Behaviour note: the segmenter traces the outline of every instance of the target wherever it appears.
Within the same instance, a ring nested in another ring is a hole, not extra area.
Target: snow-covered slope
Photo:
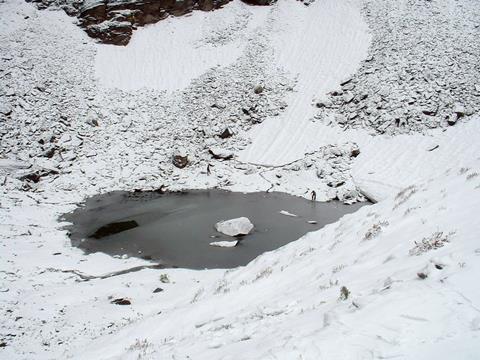
[[[392,193],[427,179],[439,177],[447,171],[452,166],[459,168],[469,169],[473,164],[477,164],[480,158],[478,150],[478,141],[480,133],[480,120],[478,116],[473,118],[471,122],[463,124],[448,131],[438,130],[433,131],[427,135],[402,135],[394,137],[373,137],[361,144],[362,152],[352,169],[352,174],[358,186],[375,200],[381,200],[387,197]]]
[[[277,13],[279,19],[284,19],[280,33],[273,40],[276,55],[275,64],[296,75],[297,83],[294,90],[286,100],[288,105],[287,110],[278,117],[268,119],[251,132],[252,144],[239,155],[243,161],[271,165],[281,165],[302,158],[305,153],[318,149],[322,144],[321,138],[331,139],[331,131],[320,124],[310,121],[314,114],[316,100],[324,98],[328,92],[334,90],[340,82],[354,73],[360,62],[366,57],[370,39],[367,26],[361,16],[358,3],[350,1],[344,2],[327,0],[316,2],[307,8],[303,8],[296,14],[294,2],[282,2],[278,8]]]
[[[198,288],[187,302],[183,299],[171,305],[162,303],[155,306],[163,312],[126,327],[121,331],[91,344],[89,350],[77,358],[133,358],[143,353],[151,357],[207,359],[211,358],[236,359],[240,351],[245,359],[279,358],[334,359],[367,359],[396,357],[407,359],[446,359],[456,353],[463,359],[476,359],[480,351],[480,311],[478,304],[480,293],[475,285],[476,274],[480,271],[478,239],[480,224],[468,215],[480,209],[480,176],[474,171],[454,166],[445,174],[392,195],[380,203],[367,207],[274,252],[262,256],[244,268],[226,272],[213,283]]]
[[[407,13],[411,0],[318,0],[310,4],[281,0],[271,7],[251,7],[236,0],[216,12],[169,19],[136,31],[127,48],[95,45],[63,12],[41,11],[19,0],[0,1],[0,345],[0,358],[159,359],[365,359],[388,358],[413,359],[476,359],[480,353],[480,294],[476,282],[479,272],[480,236],[480,124],[478,114],[467,114],[451,127],[395,136],[372,136],[368,123],[358,129],[338,127],[333,119],[336,109],[319,117],[313,101],[338,88],[341,81],[357,71],[369,48],[375,52],[387,47],[368,31],[366,20],[390,28],[399,37],[405,36],[388,17],[376,16],[388,8],[390,18]],[[314,189],[320,202],[337,197],[349,202],[361,199],[360,191],[377,202],[273,252],[264,254],[245,267],[229,270],[150,269],[142,259],[110,257],[101,253],[86,255],[72,246],[57,217],[73,208],[87,196],[112,190],[155,189],[163,185],[176,189],[216,187],[240,191],[275,190],[306,197]],[[478,29],[474,12],[461,12],[477,4],[478,0],[415,1],[413,18],[429,15],[431,23],[441,27],[446,16],[456,37],[466,31],[470,37]],[[367,78],[374,88],[383,87],[383,70],[365,74],[362,66],[359,78]],[[180,170],[171,163],[172,154],[187,153],[190,165]],[[208,150],[214,148],[236,153],[234,160],[213,159]],[[480,92],[471,87],[467,98],[477,106]],[[378,101],[387,112],[395,103],[385,98]],[[441,93],[450,90],[440,77],[436,86]],[[113,305],[112,300],[128,298],[132,305]],[[392,76],[405,66],[397,64],[390,69]],[[228,126],[230,138],[219,137]],[[462,14],[461,28],[453,26]],[[479,47],[474,43],[468,55]]]
[[[210,69],[219,66],[228,66],[240,56],[245,47],[245,43],[258,24],[258,18],[263,19],[269,10],[269,8],[253,9],[238,1],[225,6],[222,10],[211,13],[203,12],[195,12],[187,16],[178,18],[168,18],[159,24],[139,29],[135,32],[129,45],[125,47],[99,45],[96,60],[96,74],[103,86],[118,88],[124,90],[136,90],[143,87],[169,91],[183,89],[189,85],[192,80],[198,77]]]

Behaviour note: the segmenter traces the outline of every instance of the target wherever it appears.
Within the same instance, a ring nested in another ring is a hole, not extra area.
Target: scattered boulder
[[[124,46],[128,44],[132,35],[133,31],[132,24],[127,21],[115,21],[107,20],[99,24],[93,24],[85,28],[86,33],[91,37],[100,40],[100,42],[107,44],[119,45]]]
[[[172,159],[172,164],[176,167],[181,169],[186,167],[187,166],[189,162],[188,157],[187,155],[174,155]]]
[[[326,183],[328,187],[337,188],[345,184],[345,180],[343,179],[332,179]]]
[[[423,280],[427,278],[428,276],[429,275],[424,272],[418,272],[417,274],[418,278],[422,279]]]
[[[12,107],[9,105],[5,103],[1,103],[0,106],[0,114],[2,114],[6,116],[10,115],[12,112]]]
[[[96,117],[93,116],[89,116],[88,118],[87,116],[86,123],[92,126],[97,127],[99,126],[99,123]]]
[[[221,233],[232,237],[241,236],[247,235],[253,230],[254,226],[247,217],[241,217],[239,218],[231,219],[229,220],[221,221],[215,224],[215,229]]]
[[[228,160],[232,159],[234,155],[233,152],[216,147],[213,147],[209,149],[209,153],[211,154],[214,159],[219,159]]]
[[[262,85],[256,85],[254,88],[254,90],[255,94],[259,94],[263,92],[264,88]]]
[[[363,197],[355,187],[347,184],[347,185],[341,187],[337,190],[336,195],[337,199],[342,202],[346,204],[352,204],[362,199]]]
[[[343,102],[346,104],[350,103],[354,98],[354,95],[352,93],[348,93],[343,95]]]
[[[453,107],[453,112],[459,117],[461,117],[465,115],[466,113],[465,107],[461,104],[457,104],[459,103],[455,104],[454,109]]]
[[[332,107],[333,104],[331,100],[327,99],[316,100],[315,106],[318,108],[328,108]]]
[[[131,301],[129,299],[123,298],[118,298],[111,301],[112,304],[121,305],[131,305]]]
[[[34,167],[36,168],[29,169],[24,172],[20,172],[18,175],[18,179],[22,181],[26,181],[30,182],[37,183],[41,180],[41,178],[51,175],[55,175],[59,174],[59,170],[54,168],[53,168]]]
[[[49,158],[52,158],[54,156],[57,149],[56,146],[48,146],[44,152],[43,152],[42,156]]]
[[[339,83],[341,84],[339,85],[344,86],[351,82],[354,79],[351,77],[347,77],[349,78],[346,78]]]
[[[447,117],[447,121],[448,125],[452,126],[456,124],[461,117],[465,116],[466,112],[465,108],[462,104],[458,104],[458,103],[454,105],[453,110],[453,114],[451,114]]]
[[[129,220],[127,221],[110,223],[97,229],[90,237],[97,239],[99,239],[115,234],[135,228],[139,226],[135,220]]]
[[[351,158],[352,157],[356,157],[360,154],[360,150],[359,150],[358,146],[354,146],[356,147],[353,147],[350,153]]]
[[[227,127],[219,136],[220,138],[225,139],[230,137],[234,135],[234,133],[230,130],[231,129]]]
[[[345,116],[341,114],[336,114],[335,117],[334,116],[336,122],[341,125],[345,125],[347,123],[347,119],[346,116]]]
[[[427,107],[423,109],[422,108],[422,113],[428,116],[435,116],[437,113],[438,109],[434,107]]]
[[[157,288],[152,292],[154,293],[158,293],[163,292],[163,289],[159,287]]]
[[[456,113],[454,114],[452,114],[447,117],[447,121],[448,125],[452,126],[456,124],[458,120],[458,117]]]

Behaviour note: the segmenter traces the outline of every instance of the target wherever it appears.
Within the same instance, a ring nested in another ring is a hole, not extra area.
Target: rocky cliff
[[[194,10],[211,11],[220,8],[232,0],[99,0],[29,0],[36,3],[39,8],[56,7],[61,8],[66,11],[69,15],[78,17],[80,26],[85,30],[90,37],[97,39],[102,43],[118,45],[128,45],[133,32],[137,27],[155,23],[171,15],[176,16],[184,15]],[[269,5],[276,0],[241,0],[251,5]]]

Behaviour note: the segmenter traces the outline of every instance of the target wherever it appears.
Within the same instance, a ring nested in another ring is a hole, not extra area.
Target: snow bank
[[[427,135],[414,134],[410,135],[401,135],[394,137],[385,137],[379,136],[360,140],[361,153],[352,168],[352,175],[356,185],[373,200],[378,201],[382,200],[394,193],[410,185],[415,184],[423,180],[437,177],[445,173],[452,166],[463,168],[468,168],[479,159],[478,140],[480,136],[480,117],[474,117],[470,122],[458,124],[447,132],[440,129],[433,131]]]
[[[280,116],[268,119],[251,132],[253,143],[239,155],[242,161],[270,165],[280,165],[301,158],[305,153],[316,149],[334,133],[340,136],[340,132],[310,121],[314,113],[314,100],[322,97],[328,92],[336,88],[342,80],[354,72],[367,54],[370,38],[367,26],[354,2],[350,1],[322,0],[314,3],[308,7],[298,7],[296,2],[282,1],[278,3],[278,17],[282,19],[282,24],[276,24],[278,32],[271,36],[275,52],[276,65],[282,67],[297,77],[297,84],[287,100],[288,108]]]
[[[189,15],[180,17],[170,17],[155,24],[136,30],[129,44],[124,47],[109,45],[98,45],[95,69],[100,85],[117,88],[128,91],[135,90],[145,87],[160,90],[172,91],[185,88],[194,79],[205,73],[208,69],[220,66],[226,66],[232,63],[241,55],[246,43],[246,39],[243,35],[236,37],[238,22],[245,18],[249,19],[251,15],[246,5],[237,1],[224,7],[218,11],[210,12],[196,11]],[[262,15],[263,12],[255,12],[255,15]]]

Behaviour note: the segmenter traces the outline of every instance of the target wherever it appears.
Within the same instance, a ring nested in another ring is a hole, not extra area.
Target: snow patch
[[[191,80],[197,78],[208,70],[220,66],[226,66],[232,63],[241,55],[246,43],[245,36],[232,37],[223,42],[221,37],[215,41],[208,41],[210,37],[214,36],[218,37],[221,30],[226,33],[242,19],[251,17],[244,3],[236,2],[227,5],[219,11],[207,12],[196,11],[187,16],[179,17],[170,17],[155,24],[146,26],[135,31],[129,44],[124,47],[109,45],[98,45],[95,67],[95,72],[102,86],[131,91],[143,88],[148,88],[170,92],[184,88],[190,84]]]
[[[208,244],[211,246],[218,247],[222,247],[229,248],[237,246],[237,243],[238,245],[239,241],[219,241],[217,242],[212,242]]]

